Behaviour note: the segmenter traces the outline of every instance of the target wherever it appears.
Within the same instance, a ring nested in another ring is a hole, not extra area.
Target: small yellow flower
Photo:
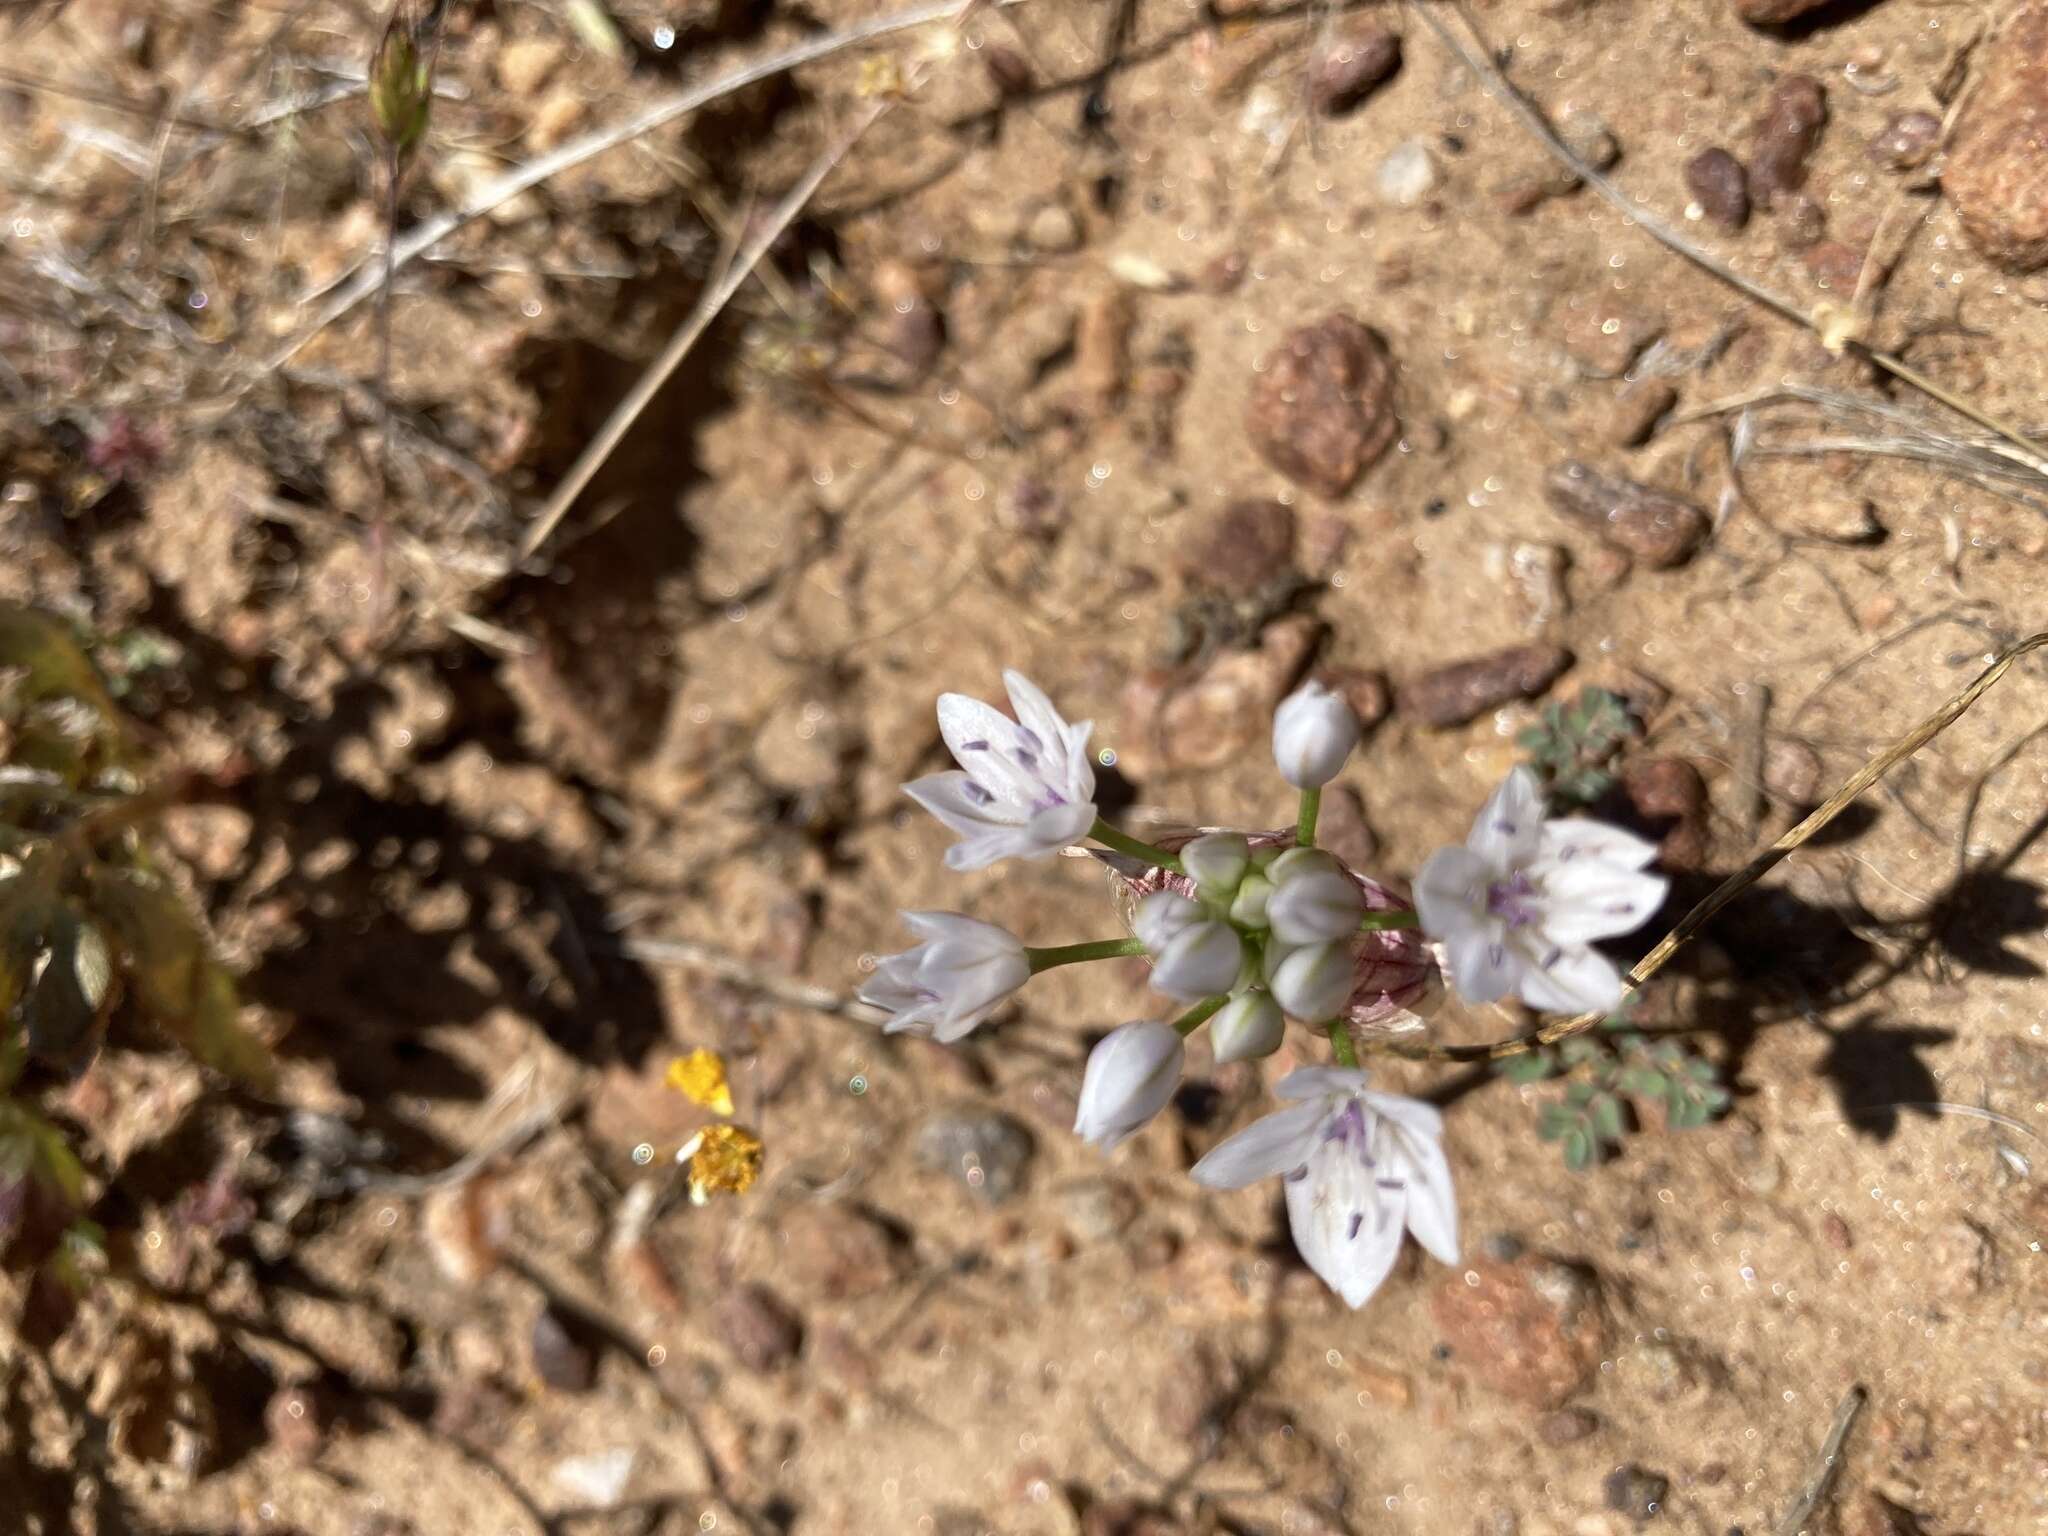
[[[689,1163],[688,1180],[692,1204],[703,1205],[713,1193],[744,1194],[759,1177],[764,1157],[763,1143],[752,1131],[730,1124],[714,1124],[697,1133],[679,1150],[676,1161]]]
[[[668,1065],[665,1084],[695,1103],[725,1117],[733,1115],[735,1106],[728,1083],[725,1065],[721,1055],[699,1047],[687,1055],[674,1058]]]

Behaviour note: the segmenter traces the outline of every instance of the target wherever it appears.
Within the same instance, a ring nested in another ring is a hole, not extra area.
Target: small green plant
[[[39,1108],[34,1088],[76,1073],[90,1062],[123,1009],[156,1027],[199,1062],[244,1082],[265,1083],[273,1067],[268,1047],[242,1027],[237,985],[151,857],[140,828],[171,797],[143,786],[141,757],[105,681],[71,628],[54,616],[0,601],[0,1269],[34,1276],[33,1289],[75,1291],[82,1282],[81,1258],[98,1244],[98,1231],[86,1220],[86,1173],[62,1129]]]
[[[1587,807],[1601,798],[1614,784],[1613,763],[1628,742],[1641,733],[1625,698],[1607,690],[1595,687],[1584,689],[1573,703],[1548,705],[1541,722],[1522,731],[1516,738],[1554,805]]]
[[[1716,1066],[1675,1040],[1649,1038],[1619,1013],[1605,1021],[1599,1034],[1583,1034],[1503,1060],[1496,1069],[1513,1084],[1526,1085],[1552,1080],[1562,1082],[1564,1093],[1539,1108],[1538,1131],[1543,1140],[1559,1143],[1567,1168],[1582,1172],[1622,1144],[1633,1124],[1641,1125],[1651,1105],[1659,1109],[1666,1129],[1684,1130],[1704,1125],[1726,1108],[1731,1099]]]

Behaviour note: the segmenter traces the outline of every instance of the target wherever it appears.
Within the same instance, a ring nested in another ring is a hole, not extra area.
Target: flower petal
[[[1329,1108],[1321,1099],[1270,1113],[1216,1146],[1193,1166],[1189,1176],[1196,1182],[1215,1189],[1241,1189],[1266,1178],[1289,1174],[1304,1166],[1321,1142],[1321,1133]]]
[[[941,695],[937,702],[937,717],[942,737],[948,749],[964,770],[986,783],[984,771],[986,765],[1017,740],[1018,723],[982,700],[964,694],[949,692]],[[995,789],[999,786],[991,782],[988,787]]]
[[[1587,862],[1555,868],[1544,880],[1541,928],[1545,937],[1558,944],[1574,945],[1635,930],[1656,913],[1668,890],[1668,882],[1661,877],[1602,863]]]
[[[1362,1089],[1358,1094],[1369,1109],[1389,1122],[1412,1140],[1433,1142],[1442,1135],[1443,1123],[1441,1113],[1433,1106],[1423,1101],[1409,1097]]]
[[[1401,1140],[1408,1165],[1409,1181],[1405,1207],[1407,1228],[1425,1250],[1444,1264],[1456,1264],[1459,1258],[1458,1221],[1455,1193],[1449,1166],[1439,1142],[1433,1137],[1409,1135],[1404,1128],[1395,1132]]]
[[[1619,1005],[1625,990],[1617,968],[1597,951],[1582,947],[1567,947],[1529,963],[1517,979],[1517,993],[1528,1006],[1543,1011],[1560,1013],[1605,1012]]]
[[[1346,1096],[1364,1090],[1371,1074],[1364,1069],[1333,1067],[1306,1067],[1296,1069],[1280,1079],[1273,1090],[1277,1096],[1288,1100],[1301,1100],[1325,1096]]]
[[[1308,1265],[1354,1309],[1363,1306],[1385,1280],[1397,1258],[1404,1230],[1400,1209],[1375,1188],[1371,1171],[1346,1149],[1334,1146],[1317,1158],[1306,1177],[1287,1182],[1285,1196],[1294,1243]]]
[[[1051,854],[1072,845],[1085,837],[1096,820],[1096,809],[1092,802],[1069,803],[1036,811],[1031,817],[1025,832],[1043,854]]]
[[[1025,827],[1006,827],[993,829],[967,838],[950,846],[943,857],[947,869],[957,872],[977,871],[1011,857],[1043,857],[1047,852]]]
[[[1543,862],[1561,864],[1592,860],[1638,869],[1644,868],[1657,857],[1658,849],[1656,844],[1614,826],[1586,818],[1553,819],[1544,824],[1539,846],[1539,857]]]
[[[1453,986],[1468,1002],[1483,1003],[1497,1001],[1514,989],[1527,961],[1517,950],[1506,943],[1500,923],[1496,922],[1445,939],[1446,966]]]
[[[1485,860],[1464,846],[1453,846],[1436,850],[1424,863],[1414,882],[1414,901],[1423,929],[1432,936],[1448,940],[1467,932],[1486,920],[1486,889],[1495,872]]]
[[[1491,796],[1476,819],[1467,840],[1468,849],[1483,860],[1496,874],[1504,874],[1529,862],[1537,853],[1543,828],[1544,799],[1537,778],[1528,768],[1517,766]]]
[[[904,793],[951,830],[966,836],[975,836],[991,830],[1014,826],[1021,818],[1019,813],[994,798],[973,775],[959,770],[949,770],[919,778],[901,786]]]

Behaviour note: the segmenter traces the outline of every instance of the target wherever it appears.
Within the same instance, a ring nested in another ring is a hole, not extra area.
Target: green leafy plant
[[[1522,1086],[1552,1080],[1562,1083],[1563,1093],[1539,1108],[1538,1135],[1559,1145],[1567,1168],[1580,1172],[1602,1160],[1655,1110],[1668,1130],[1684,1130],[1707,1124],[1731,1102],[1716,1065],[1673,1039],[1648,1037],[1621,1014],[1606,1020],[1600,1033],[1573,1036],[1553,1046],[1542,1046],[1500,1062],[1497,1071],[1511,1082]]]
[[[1548,705],[1539,724],[1524,729],[1516,739],[1553,802],[1561,806],[1590,805],[1602,797],[1616,782],[1611,768],[1624,747],[1641,732],[1626,700],[1611,691],[1595,687],[1584,689],[1573,703]]]
[[[273,1064],[267,1045],[243,1028],[235,980],[213,953],[201,927],[152,860],[140,828],[173,797],[144,787],[141,756],[104,680],[70,625],[36,610],[0,601],[0,1268],[35,1275],[32,1288],[75,1290],[99,1233],[82,1215],[87,1205],[86,1173],[61,1128],[38,1107],[33,1079],[56,1080],[83,1069],[100,1048],[112,1021],[130,1015],[153,1026],[202,1064],[249,1084],[267,1083]]]

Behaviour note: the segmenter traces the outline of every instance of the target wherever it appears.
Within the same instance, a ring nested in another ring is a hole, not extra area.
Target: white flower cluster
[[[1358,720],[1342,697],[1311,681],[1276,710],[1272,750],[1283,777],[1302,793],[1300,826],[1293,834],[1209,833],[1167,850],[1112,829],[1096,810],[1086,722],[1070,725],[1028,678],[1005,673],[1014,719],[975,699],[948,693],[938,703],[940,731],[959,768],[906,784],[906,792],[962,838],[945,855],[950,869],[977,870],[1010,856],[1043,857],[1092,838],[1142,872],[1121,877],[1136,899],[1129,938],[1033,949],[1004,929],[954,912],[905,913],[921,943],[882,960],[859,995],[892,1014],[885,1028],[963,1039],[1039,971],[1079,961],[1144,954],[1153,990],[1189,1007],[1177,1020],[1136,1020],[1110,1031],[1088,1057],[1074,1130],[1106,1151],[1138,1132],[1171,1102],[1183,1074],[1186,1037],[1206,1025],[1216,1062],[1256,1059],[1280,1050],[1288,1017],[1326,1029],[1340,1066],[1294,1070],[1276,1088],[1291,1104],[1214,1147],[1191,1171],[1196,1181],[1222,1189],[1282,1176],[1294,1239],[1305,1260],[1353,1307],[1362,1305],[1389,1273],[1405,1231],[1445,1264],[1457,1262],[1457,1213],[1438,1112],[1423,1102],[1369,1090],[1348,1026],[1424,1010],[1439,993],[1438,957],[1456,991],[1475,1003],[1516,995],[1533,1008],[1574,1012],[1613,1009],[1625,991],[1620,972],[1591,943],[1639,927],[1662,903],[1667,883],[1646,871],[1654,845],[1597,822],[1547,819],[1536,777],[1518,768],[1487,802],[1464,845],[1434,853],[1418,874],[1412,911],[1393,892],[1312,845],[1320,790],[1341,771],[1361,736]]]

